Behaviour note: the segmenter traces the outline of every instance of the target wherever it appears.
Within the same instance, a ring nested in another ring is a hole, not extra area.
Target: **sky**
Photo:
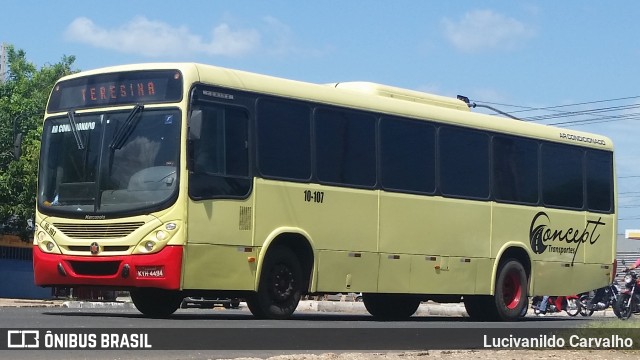
[[[76,56],[75,69],[84,70],[127,63],[193,61],[315,83],[350,81],[368,81],[448,96],[465,95],[478,104],[488,104],[522,119],[606,135],[614,141],[618,182],[619,234],[626,229],[640,229],[640,90],[636,82],[640,77],[640,2],[632,0],[611,2],[578,0],[502,1],[371,0],[337,1],[234,0],[230,1],[199,0],[169,1],[148,0],[70,1],[7,0],[0,5],[0,41],[26,51],[28,60],[39,66],[60,61],[63,55]],[[472,111],[492,113],[486,109],[477,108]]]

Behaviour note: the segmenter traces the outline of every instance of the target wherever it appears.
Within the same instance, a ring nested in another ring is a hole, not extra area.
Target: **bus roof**
[[[61,81],[83,76],[110,72],[163,69],[178,69],[183,73],[186,81],[198,82],[241,90],[321,103],[424,120],[428,120],[533,138],[546,139],[552,141],[613,151],[613,145],[610,139],[602,135],[511,119],[504,117],[471,112],[467,104],[460,100],[401,88],[367,82],[343,82],[327,84],[315,84],[215,66],[196,63],[145,63],[110,67],[81,72],[64,77]]]

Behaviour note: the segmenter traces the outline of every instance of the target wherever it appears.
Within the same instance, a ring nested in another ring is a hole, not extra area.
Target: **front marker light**
[[[156,232],[156,238],[160,241],[162,241],[166,239],[167,235],[168,234],[161,230],[160,230]]]
[[[42,242],[43,240],[44,242],[45,237],[45,233],[43,231],[39,231],[37,235],[38,241]]]
[[[177,224],[176,224],[172,222],[165,224],[165,226],[166,230],[171,231],[175,230],[177,228]]]

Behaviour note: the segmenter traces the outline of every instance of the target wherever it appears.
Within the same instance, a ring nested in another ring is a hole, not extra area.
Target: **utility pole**
[[[1,44],[0,45],[0,84],[4,83],[6,79],[7,68],[6,63],[6,47],[4,43],[3,43]]]

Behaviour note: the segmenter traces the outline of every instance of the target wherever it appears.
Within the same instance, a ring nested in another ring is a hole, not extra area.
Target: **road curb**
[[[105,302],[83,301],[66,301],[62,303],[62,307],[66,308],[75,309],[107,309],[105,308],[114,309],[136,309],[132,302]]]
[[[317,312],[333,312],[359,314],[368,314],[367,310],[362,302],[350,302],[328,301],[301,301],[296,310],[302,312],[308,311]],[[460,317],[468,317],[463,304],[448,304],[422,303],[419,307],[415,315],[418,316],[437,316]]]
[[[19,308],[45,308],[62,307],[62,302],[54,300],[42,300],[20,299],[0,299],[0,308],[4,307]]]

